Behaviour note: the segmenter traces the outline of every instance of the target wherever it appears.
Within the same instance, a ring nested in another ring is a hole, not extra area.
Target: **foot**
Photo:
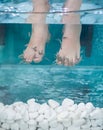
[[[64,34],[63,36],[61,48],[58,54],[57,55],[57,60],[56,60],[58,64],[62,64],[66,66],[72,66],[76,64],[80,61],[80,36],[81,30],[80,19],[80,15],[75,13],[68,13],[70,14],[65,14],[63,17],[62,21],[65,25]],[[78,0],[78,1],[79,2],[75,3],[77,1],[73,0],[67,0],[65,6],[63,7],[67,9],[65,10],[72,11],[79,10],[80,8],[80,7],[82,0]]]
[[[46,17],[46,13],[45,14],[39,13],[41,14],[36,14],[36,12],[44,12],[48,12],[49,8],[48,0],[33,0],[34,14],[35,15],[32,15],[30,20],[31,20],[32,23],[36,23],[32,25],[32,35],[29,43],[28,46],[24,52],[24,60],[25,58],[26,62],[30,62],[29,63],[33,61],[36,62],[40,62],[42,60],[45,50],[45,45],[49,37],[48,29],[48,25],[45,24]]]
[[[37,24],[34,28],[35,28],[33,33],[32,34],[30,41],[25,51],[24,52],[24,57],[25,61],[30,63],[30,62],[34,61],[36,63],[40,62],[42,59],[44,55],[45,50],[45,46],[47,41],[49,37],[48,29],[48,25],[44,24],[39,24],[41,25]]]
[[[62,64],[66,66],[72,66],[76,64],[80,61],[80,38],[81,26],[79,25],[65,25],[64,34],[62,41],[62,43],[61,48],[58,54],[57,55],[57,61],[56,59],[57,64]]]

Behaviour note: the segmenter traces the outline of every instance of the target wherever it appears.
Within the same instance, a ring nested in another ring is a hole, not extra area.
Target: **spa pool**
[[[60,66],[56,65],[55,61],[56,55],[60,47],[60,41],[62,37],[62,31],[63,25],[49,25],[49,30],[51,33],[51,39],[47,45],[45,55],[43,60],[41,63],[37,64],[34,63],[28,64],[23,63],[19,56],[23,51],[30,38],[27,32],[31,33],[31,24],[1,24],[6,26],[6,30],[4,43],[0,47],[0,101],[0,130],[54,130],[88,130],[103,130],[103,52],[103,34],[102,36],[103,29],[103,25],[83,25],[83,30],[87,29],[87,27],[91,27],[93,34],[91,41],[91,44],[87,39],[88,47],[81,43],[81,54],[82,58],[81,62],[77,65],[73,67],[68,67]],[[84,37],[84,31],[82,31],[81,40],[86,38]],[[18,31],[21,29],[23,31]]]
[[[60,49],[63,32],[64,25],[61,21],[63,14],[72,12],[64,12],[63,8],[62,8],[64,0],[51,0],[50,3],[51,4],[49,12],[42,12],[47,14],[45,23],[48,24],[50,35],[51,33],[50,39],[46,45],[45,54],[42,61],[37,64],[33,62],[29,64],[23,62],[20,56],[26,48],[26,44],[28,44],[31,36],[32,32],[31,33],[32,24],[36,24],[33,21],[27,22],[29,15],[34,15],[32,3],[31,1],[23,0],[18,1],[18,0],[9,1],[7,0],[0,0],[0,130],[103,130],[103,24],[103,4],[102,0],[83,0],[83,2],[80,10],[71,13],[80,13],[80,20],[82,24],[82,29],[80,41],[81,41],[81,61],[76,65],[72,67],[67,67],[60,65],[56,65],[56,55]]]

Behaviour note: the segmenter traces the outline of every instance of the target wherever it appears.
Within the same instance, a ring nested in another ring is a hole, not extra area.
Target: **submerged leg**
[[[77,64],[80,60],[80,39],[81,29],[80,18],[80,14],[70,13],[71,14],[67,14],[63,16],[63,23],[65,23],[64,31],[64,35],[63,36],[61,48],[58,54],[57,55],[57,63],[59,64],[63,64],[67,66],[71,66]],[[69,8],[67,9],[71,11],[78,10],[80,9],[81,1],[82,0],[78,0],[76,4],[76,1],[74,0],[67,0],[66,5],[65,3],[65,8]]]
[[[24,59],[28,62],[32,62],[32,61],[36,62],[40,62],[42,60],[44,53],[45,49],[45,45],[47,41],[49,38],[48,39],[49,35],[48,26],[49,25],[45,24],[46,17],[46,13],[44,14],[40,13],[42,14],[36,14],[36,12],[47,12],[49,11],[49,7],[48,0],[33,0],[34,14],[31,18],[33,23],[32,26],[32,33],[30,41],[28,45],[28,46],[24,52]]]

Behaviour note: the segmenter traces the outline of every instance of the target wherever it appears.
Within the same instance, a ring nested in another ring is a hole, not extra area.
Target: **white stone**
[[[29,126],[29,130],[36,130],[36,127],[34,126]]]
[[[58,121],[60,121],[66,118],[68,115],[69,114],[68,111],[64,111],[62,112],[58,115],[57,116]]]
[[[49,106],[54,109],[57,108],[60,104],[57,102],[51,99],[48,101]]]
[[[18,106],[24,105],[24,103],[22,102],[14,102],[12,105],[14,108]]]
[[[86,107],[84,103],[79,103],[78,106],[78,110],[83,111],[85,111]]]
[[[23,118],[22,117],[21,114],[17,112],[15,116],[15,120],[19,120]]]
[[[89,117],[89,113],[88,115],[87,111],[83,111],[80,116],[80,118],[88,119]]]
[[[28,125],[32,125],[36,126],[37,124],[38,123],[34,120],[30,120],[26,123],[28,123]]]
[[[81,130],[80,127],[71,126],[67,128],[69,129],[67,130]]]
[[[46,104],[48,103],[45,103],[41,105],[40,108],[38,112],[41,114],[45,113],[45,111],[50,109],[50,107]]]
[[[93,127],[101,126],[102,128],[103,124],[103,119],[97,119],[99,120],[94,119],[96,120],[91,120],[91,123]]]
[[[70,106],[74,105],[74,101],[70,99],[66,98],[65,98],[62,103],[62,106],[66,107],[70,107]]]
[[[22,118],[23,118],[23,120],[27,122],[29,119],[29,114],[27,110],[26,110]]]
[[[76,112],[72,112],[69,114],[69,118],[76,119],[74,120],[80,119],[81,113],[82,112],[77,111]]]
[[[10,129],[13,130],[19,130],[19,124],[15,123],[11,124],[11,125]]]
[[[89,113],[93,111],[94,109],[94,107],[92,103],[88,102],[86,105],[86,109]]]
[[[56,110],[50,109],[50,114],[51,112],[50,118],[49,116],[48,121],[52,121],[56,119],[57,117],[57,115],[55,111]]]
[[[6,120],[6,123],[10,125],[14,123],[16,121],[14,120]]]
[[[3,106],[4,109],[4,104],[0,102],[0,110],[1,110]]]
[[[38,128],[38,130],[44,130],[42,128]]]
[[[27,104],[31,105],[32,104],[36,101],[35,100],[33,97],[31,100],[30,98],[27,102]]]
[[[32,112],[34,113],[29,113],[29,117],[30,119],[34,119],[38,117],[39,115],[39,113],[37,112]]]
[[[62,122],[65,127],[67,127],[71,126],[72,122],[72,120],[67,118],[62,121]]]
[[[6,129],[10,129],[10,125],[6,123],[3,123],[2,126],[2,128]]]
[[[57,113],[61,113],[63,111],[63,107],[61,106],[60,106],[55,109]]]
[[[100,127],[91,127],[91,129],[89,130],[102,130],[103,126],[102,128]]]
[[[78,106],[79,105],[75,104],[67,109],[69,110],[67,111],[72,111],[73,112],[77,110]]]
[[[39,111],[40,105],[40,104],[33,102],[34,103],[29,103],[28,106],[28,111],[31,113]]]
[[[91,125],[85,124],[81,126],[81,129],[86,130],[90,129]]]
[[[44,115],[39,115],[36,119],[37,122],[42,122],[44,119]]]
[[[4,130],[6,129],[0,128],[0,130]]]
[[[21,105],[20,109],[21,107],[20,114],[23,116],[25,113],[26,109],[25,105]]]
[[[100,108],[96,108],[91,114],[90,112],[90,118],[93,119],[103,119],[103,113]]]
[[[5,113],[6,109],[5,107],[2,112],[0,114],[0,120],[1,122],[5,122],[5,121],[7,118],[7,114]]]
[[[64,128],[64,126],[62,124],[58,123],[58,125],[54,128],[50,128],[50,130],[63,130]]]
[[[5,111],[5,115],[7,115],[6,119],[9,120],[14,120],[16,116],[16,112],[11,108],[7,108]]]
[[[86,121],[85,119],[79,119],[77,120],[73,120],[73,125],[79,127],[82,125],[83,125],[87,122]]]
[[[50,121],[49,124],[51,128],[56,128],[58,124],[57,120],[52,120],[54,121]]]
[[[48,130],[49,128],[49,124],[47,120],[45,119],[41,122],[39,122],[39,127],[43,129],[44,130]]]
[[[44,118],[49,119],[51,115],[51,111],[49,110],[45,110],[44,115],[43,113],[44,117]]]
[[[19,123],[20,130],[28,130],[28,124],[26,122],[22,121]]]

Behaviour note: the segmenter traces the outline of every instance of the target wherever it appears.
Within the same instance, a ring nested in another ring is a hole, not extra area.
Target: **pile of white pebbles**
[[[67,98],[65,99],[64,99],[61,105],[57,102],[53,100],[49,100],[48,103],[40,104],[35,101],[35,99],[31,99],[27,101],[27,104],[22,102],[16,102],[11,105],[5,105],[2,103],[0,103],[0,130],[103,130],[103,108],[98,108],[93,106],[92,103],[86,103],[88,104],[81,103],[77,105],[78,104],[75,104],[73,100]]]

